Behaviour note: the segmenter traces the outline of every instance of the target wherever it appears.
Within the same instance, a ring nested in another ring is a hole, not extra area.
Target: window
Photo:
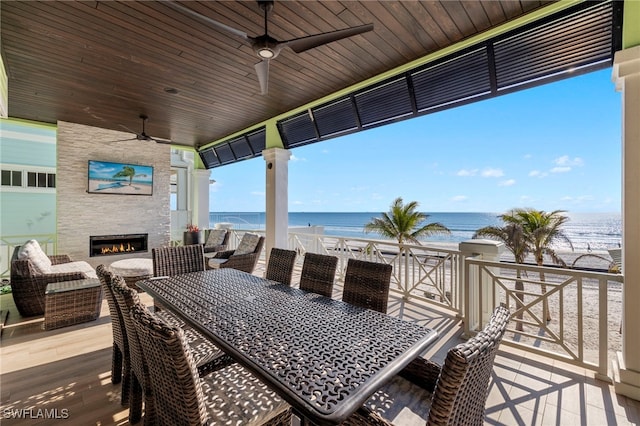
[[[1,169],[1,186],[7,188],[7,187],[29,189],[38,189],[45,188],[56,189],[56,174],[45,170],[38,171],[34,170],[21,170]]]

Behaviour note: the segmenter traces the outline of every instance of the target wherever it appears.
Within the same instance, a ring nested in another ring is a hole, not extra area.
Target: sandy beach
[[[89,182],[88,192],[97,193],[122,194],[148,195],[152,195],[152,185],[148,184],[142,184],[133,182],[130,186],[128,180],[115,181],[91,179]]]

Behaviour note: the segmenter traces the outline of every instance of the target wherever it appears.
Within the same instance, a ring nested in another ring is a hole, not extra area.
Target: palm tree
[[[415,201],[410,202],[405,205],[402,198],[398,196],[391,205],[389,212],[383,213],[381,218],[372,218],[371,222],[365,224],[364,229],[366,233],[373,232],[390,239],[396,239],[400,245],[406,242],[410,242],[420,244],[418,238],[438,234],[450,234],[450,230],[445,226],[439,223],[430,223],[420,226],[427,219],[429,215],[422,213],[417,210],[419,204]]]
[[[513,255],[516,263],[523,264],[530,251],[527,242],[522,225],[518,221],[512,220],[514,218],[508,214],[497,216],[506,224],[502,227],[496,226],[489,226],[478,229],[474,234],[472,238],[489,238],[503,242],[507,248]],[[524,307],[524,285],[521,279],[521,271],[517,268],[515,287],[516,307],[518,311]],[[523,324],[519,320],[516,324],[516,330],[523,331]],[[520,311],[516,316],[517,319],[522,320],[524,313]]]
[[[561,241],[569,244],[573,251],[573,246],[569,238],[563,232],[561,228],[570,219],[566,216],[562,214],[566,211],[558,210],[547,212],[528,208],[526,209],[516,209],[512,213],[516,221],[521,224],[527,238],[530,249],[538,266],[542,266],[545,256],[549,257],[553,263],[564,267],[566,264],[558,255],[552,247],[557,242]],[[547,322],[551,321],[551,317],[548,305],[548,301],[545,297],[543,300],[543,316]],[[546,285],[542,284],[541,289],[542,294],[546,294]],[[540,272],[540,279],[544,284],[544,273]]]
[[[135,169],[132,167],[128,166],[124,166],[122,170],[118,172],[113,176],[114,178],[123,177],[128,177],[129,179],[129,184],[130,186],[132,184],[132,180],[135,175]]]

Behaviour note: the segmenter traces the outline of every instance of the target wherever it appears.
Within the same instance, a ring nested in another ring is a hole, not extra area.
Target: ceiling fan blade
[[[268,87],[269,65],[270,61],[265,59],[254,65],[260,85],[261,90],[261,94],[264,95],[268,93]]]
[[[114,143],[121,142],[137,140],[137,137],[135,137],[131,138],[118,140],[109,141],[110,143]]]
[[[156,143],[161,144],[167,144],[171,145],[175,143],[174,142],[170,140],[162,139],[151,138],[153,139],[149,139]]]
[[[201,14],[178,3],[173,1],[164,1],[165,4],[173,9],[189,15],[205,22],[220,29],[230,33],[247,40],[251,41],[253,39],[244,32],[235,28],[229,26],[206,16]]]
[[[299,53],[329,43],[373,30],[374,26],[373,23],[349,28],[307,36],[282,42],[280,44],[290,47],[294,52]]]

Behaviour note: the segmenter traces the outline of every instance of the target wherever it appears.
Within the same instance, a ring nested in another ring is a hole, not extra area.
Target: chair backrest
[[[255,253],[259,244],[261,240],[264,240],[264,237],[258,236],[260,235],[247,232],[242,237],[238,245],[233,254],[237,256],[242,255]]]
[[[192,272],[205,271],[205,261],[203,247],[202,243],[190,245],[172,247],[152,248],[153,267],[155,276],[172,276]]]
[[[335,256],[312,253],[305,253],[299,286],[303,290],[310,291],[328,297],[332,297],[335,274],[337,266],[338,258]]]
[[[191,353],[187,349],[182,330],[178,328],[169,326],[166,322],[152,315],[143,304],[135,304],[131,309],[131,313],[143,353],[147,362],[150,383],[155,403],[156,417],[156,424],[166,425],[190,424],[195,425],[207,424],[208,419],[203,391]]]
[[[509,310],[501,306],[496,308],[490,320],[483,330],[466,342],[458,345],[448,351],[446,359],[437,381],[428,418],[427,425],[460,425],[482,425],[484,421],[485,406],[488,393],[488,386],[497,350],[505,332],[510,316]]]
[[[392,270],[392,265],[353,259],[349,259],[347,265],[345,276],[342,300],[353,305],[385,313],[387,312],[389,289]]]
[[[226,250],[230,236],[230,232],[225,229],[215,229],[210,231],[207,239],[204,245],[205,252],[210,249],[217,251],[221,251]]]
[[[291,285],[291,281],[297,253],[295,251],[277,248],[273,247],[271,250],[268,262],[265,278],[271,280],[279,282],[287,285]]]
[[[151,391],[150,380],[147,367],[131,313],[132,307],[137,304],[141,304],[137,291],[127,286],[126,282],[123,277],[114,275],[111,286],[117,307],[123,319],[123,324],[126,332],[129,350],[130,362],[131,369],[134,375],[134,379],[131,383],[132,386],[142,386],[145,396],[145,404],[144,415],[146,424],[154,424],[156,420],[155,405],[151,397]],[[130,404],[130,410],[140,410],[140,406],[135,406],[133,400]],[[132,391],[132,398],[135,398],[137,394],[134,388]],[[135,416],[139,416],[138,412]]]
[[[104,264],[101,264],[96,267],[96,273],[100,281],[103,293],[106,297],[111,317],[113,338],[114,342],[125,356],[125,351],[128,351],[128,341],[122,315],[119,309],[112,289],[113,275]]]

